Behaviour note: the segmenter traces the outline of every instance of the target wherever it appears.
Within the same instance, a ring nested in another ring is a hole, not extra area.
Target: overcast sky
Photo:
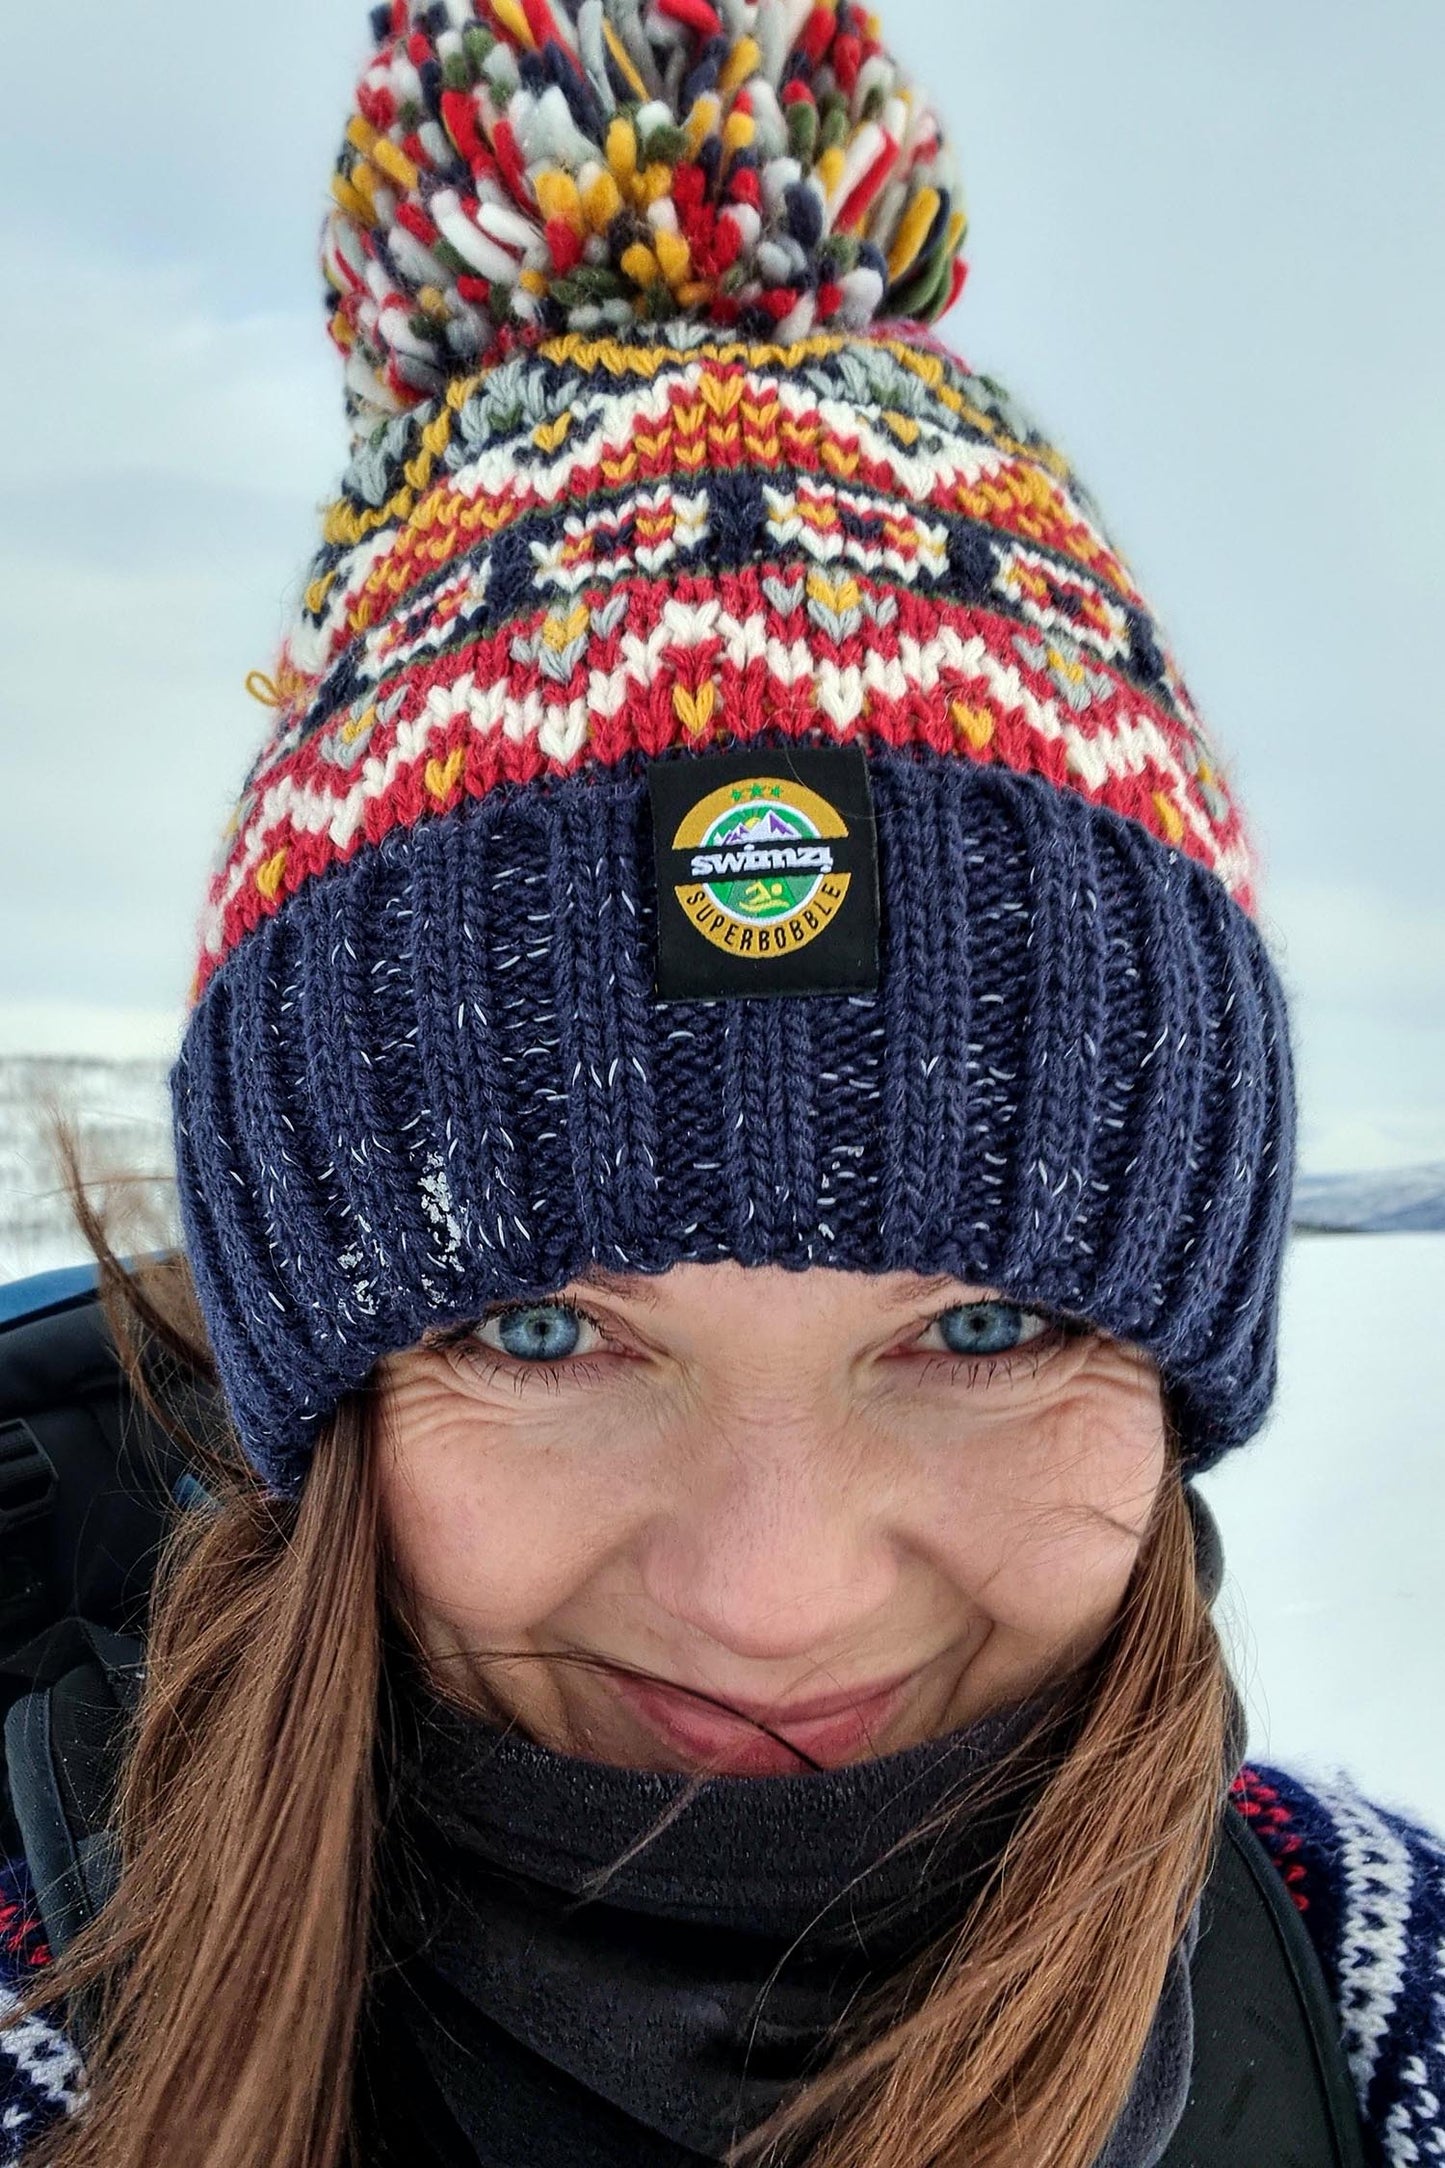
[[[1445,886],[1439,750],[1445,716],[1445,12],[1440,0],[1217,0],[1199,9],[1142,0],[879,1],[898,47],[927,77],[958,139],[974,224],[972,281],[947,331],[959,351],[1020,393],[1076,461],[1169,630],[1265,848],[1265,922],[1296,999],[1309,1158],[1320,1166],[1445,1156]],[[52,9],[11,10],[4,38],[11,97],[0,147],[1,382],[9,426],[0,477],[0,1049],[170,1047],[180,1013],[205,869],[266,720],[240,688],[266,662],[345,452],[337,371],[322,329],[314,241],[351,81],[368,42],[364,0],[252,0],[244,15],[155,0],[137,11],[81,0],[58,33]]]

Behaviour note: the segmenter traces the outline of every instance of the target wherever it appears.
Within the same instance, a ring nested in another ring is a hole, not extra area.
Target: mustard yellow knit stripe
[[[793,372],[811,361],[831,358],[857,341],[848,334],[819,334],[787,346],[717,340],[686,349],[570,334],[541,344],[538,357],[586,373],[649,378],[700,360]],[[450,382],[442,408],[421,430],[419,449],[403,470],[406,483],[382,506],[360,511],[347,500],[337,500],[326,513],[322,535],[328,544],[352,548],[390,524],[406,520],[435,477],[453,434],[454,417],[493,372],[489,369]],[[899,340],[879,338],[869,341],[916,377],[946,408],[1005,452],[1035,461],[1061,481],[1069,474],[1068,462],[1052,446],[1022,444],[989,415],[971,404],[948,380],[948,367],[941,357]]]

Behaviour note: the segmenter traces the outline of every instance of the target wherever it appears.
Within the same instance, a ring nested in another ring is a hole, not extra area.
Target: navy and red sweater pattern
[[[1445,1844],[1421,1826],[1364,1798],[1345,1780],[1310,1786],[1278,1769],[1250,1763],[1241,1773],[1233,1798],[1263,1841],[1304,1919],[1323,1964],[1356,2087],[1372,2168],[1417,2168],[1445,2161]],[[74,2048],[52,2024],[37,2018],[0,2035],[0,2168],[15,2168],[45,2126],[84,2105],[84,2072]],[[15,1995],[50,1961],[23,1863],[0,1870],[0,2017],[14,2005]]]

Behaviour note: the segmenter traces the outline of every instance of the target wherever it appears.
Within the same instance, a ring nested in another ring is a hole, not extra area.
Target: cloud
[[[1298,1060],[1304,1164],[1313,1169],[1372,1169],[1445,1159],[1445,905],[1419,905],[1363,878],[1336,881],[1303,875],[1271,884],[1260,923],[1290,997]]]
[[[95,253],[32,231],[0,238],[0,279],[29,335],[10,342],[6,358],[9,413],[30,421],[8,431],[5,486],[29,490],[92,486],[105,478],[183,481],[306,502],[323,495],[336,480],[347,454],[338,363],[325,336],[322,308],[229,315],[208,298],[200,274],[182,265],[157,265]],[[58,399],[58,362],[63,358],[64,399]]]
[[[278,608],[276,571],[243,535],[223,528],[185,564],[170,551],[133,565],[0,553],[0,648],[7,660],[0,688],[5,784],[0,820],[5,939],[0,957],[0,994],[29,999],[58,992],[82,1000],[156,1007],[180,999],[190,978],[194,929],[216,843],[267,721],[242,688],[247,670],[269,659]]]
[[[214,848],[266,722],[241,689],[248,670],[271,662],[282,620],[317,540],[317,505],[331,493],[346,453],[339,373],[317,310],[225,315],[187,267],[127,262],[31,232],[0,238],[0,276],[34,336],[12,342],[7,358],[12,421],[0,505],[15,515],[0,523],[0,725],[4,736],[3,866],[6,936],[0,992],[29,1002],[50,994],[155,1009],[180,998],[191,974],[193,933]],[[57,397],[57,355],[68,356],[63,403]],[[60,798],[64,822],[44,817]]]
[[[88,1058],[113,1061],[168,1063],[177,1052],[183,1020],[183,1011],[155,1011],[113,1007],[52,997],[25,1001],[0,1001],[0,1061],[7,1057]]]
[[[1297,877],[1277,882],[1269,892],[1263,925],[1287,984],[1312,1005],[1356,1011],[1400,1023],[1445,1026],[1445,903],[1434,907],[1409,905],[1383,887],[1363,882]]]

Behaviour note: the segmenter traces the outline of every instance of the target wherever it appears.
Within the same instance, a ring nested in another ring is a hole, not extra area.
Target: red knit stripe
[[[1275,1788],[1267,1784],[1256,1770],[1246,1765],[1240,1772],[1231,1790],[1231,1801],[1263,1842],[1300,1913],[1309,1912],[1308,1870],[1300,1856],[1304,1847],[1299,1833],[1294,1829],[1292,1817]]]
[[[864,596],[898,612],[890,625],[864,611],[857,629],[837,639],[805,605],[785,613],[764,591],[764,582],[798,582],[796,567],[704,579],[675,573],[666,584],[646,577],[588,589],[587,609],[621,602],[611,633],[584,641],[566,681],[515,655],[579,605],[569,596],[439,660],[429,656],[385,679],[389,692],[404,691],[399,710],[365,745],[365,769],[377,773],[427,714],[428,700],[468,677],[479,690],[505,684],[505,711],[515,717],[531,702],[560,729],[569,709],[588,712],[585,741],[569,760],[543,753],[535,730],[520,742],[500,727],[482,731],[468,715],[441,720],[366,805],[361,823],[344,842],[309,820],[299,831],[289,813],[238,836],[230,865],[249,869],[223,912],[221,956],[308,880],[389,833],[500,787],[688,744],[701,751],[724,730],[745,741],[769,726],[813,741],[930,746],[942,753],[1036,775],[1138,821],[1161,840],[1215,869],[1242,838],[1237,814],[1174,834],[1160,801],[1179,805],[1179,770],[1189,773],[1189,735],[1117,673],[1093,664],[1113,688],[1080,714],[1065,709],[1047,671],[1022,659],[1017,642],[1034,636],[1015,621],[840,571]],[[946,628],[964,642],[977,641],[1039,701],[1053,701],[1079,739],[1106,749],[1115,733],[1150,724],[1171,747],[1171,764],[1148,756],[1133,739],[1102,786],[1094,789],[1071,767],[1064,744],[1033,727],[1027,710],[993,705],[984,675],[944,668],[931,688],[867,694],[863,716],[845,728],[819,701],[827,667],[859,668],[869,656],[885,664]],[[766,654],[739,666],[718,637],[685,647],[663,647],[645,681],[628,680],[611,716],[599,704],[598,685],[625,668],[629,641],[648,641],[671,603],[717,602],[786,650],[806,639],[812,667],[799,678],[779,677]],[[268,792],[302,790],[341,809],[361,778],[326,757],[324,729],[259,781],[258,814]],[[682,720],[706,682],[715,688],[712,724],[695,738]],[[225,897],[229,870],[213,884],[213,905]],[[1250,908],[1248,887],[1235,886],[1240,902]],[[202,984],[218,960],[203,961]]]

